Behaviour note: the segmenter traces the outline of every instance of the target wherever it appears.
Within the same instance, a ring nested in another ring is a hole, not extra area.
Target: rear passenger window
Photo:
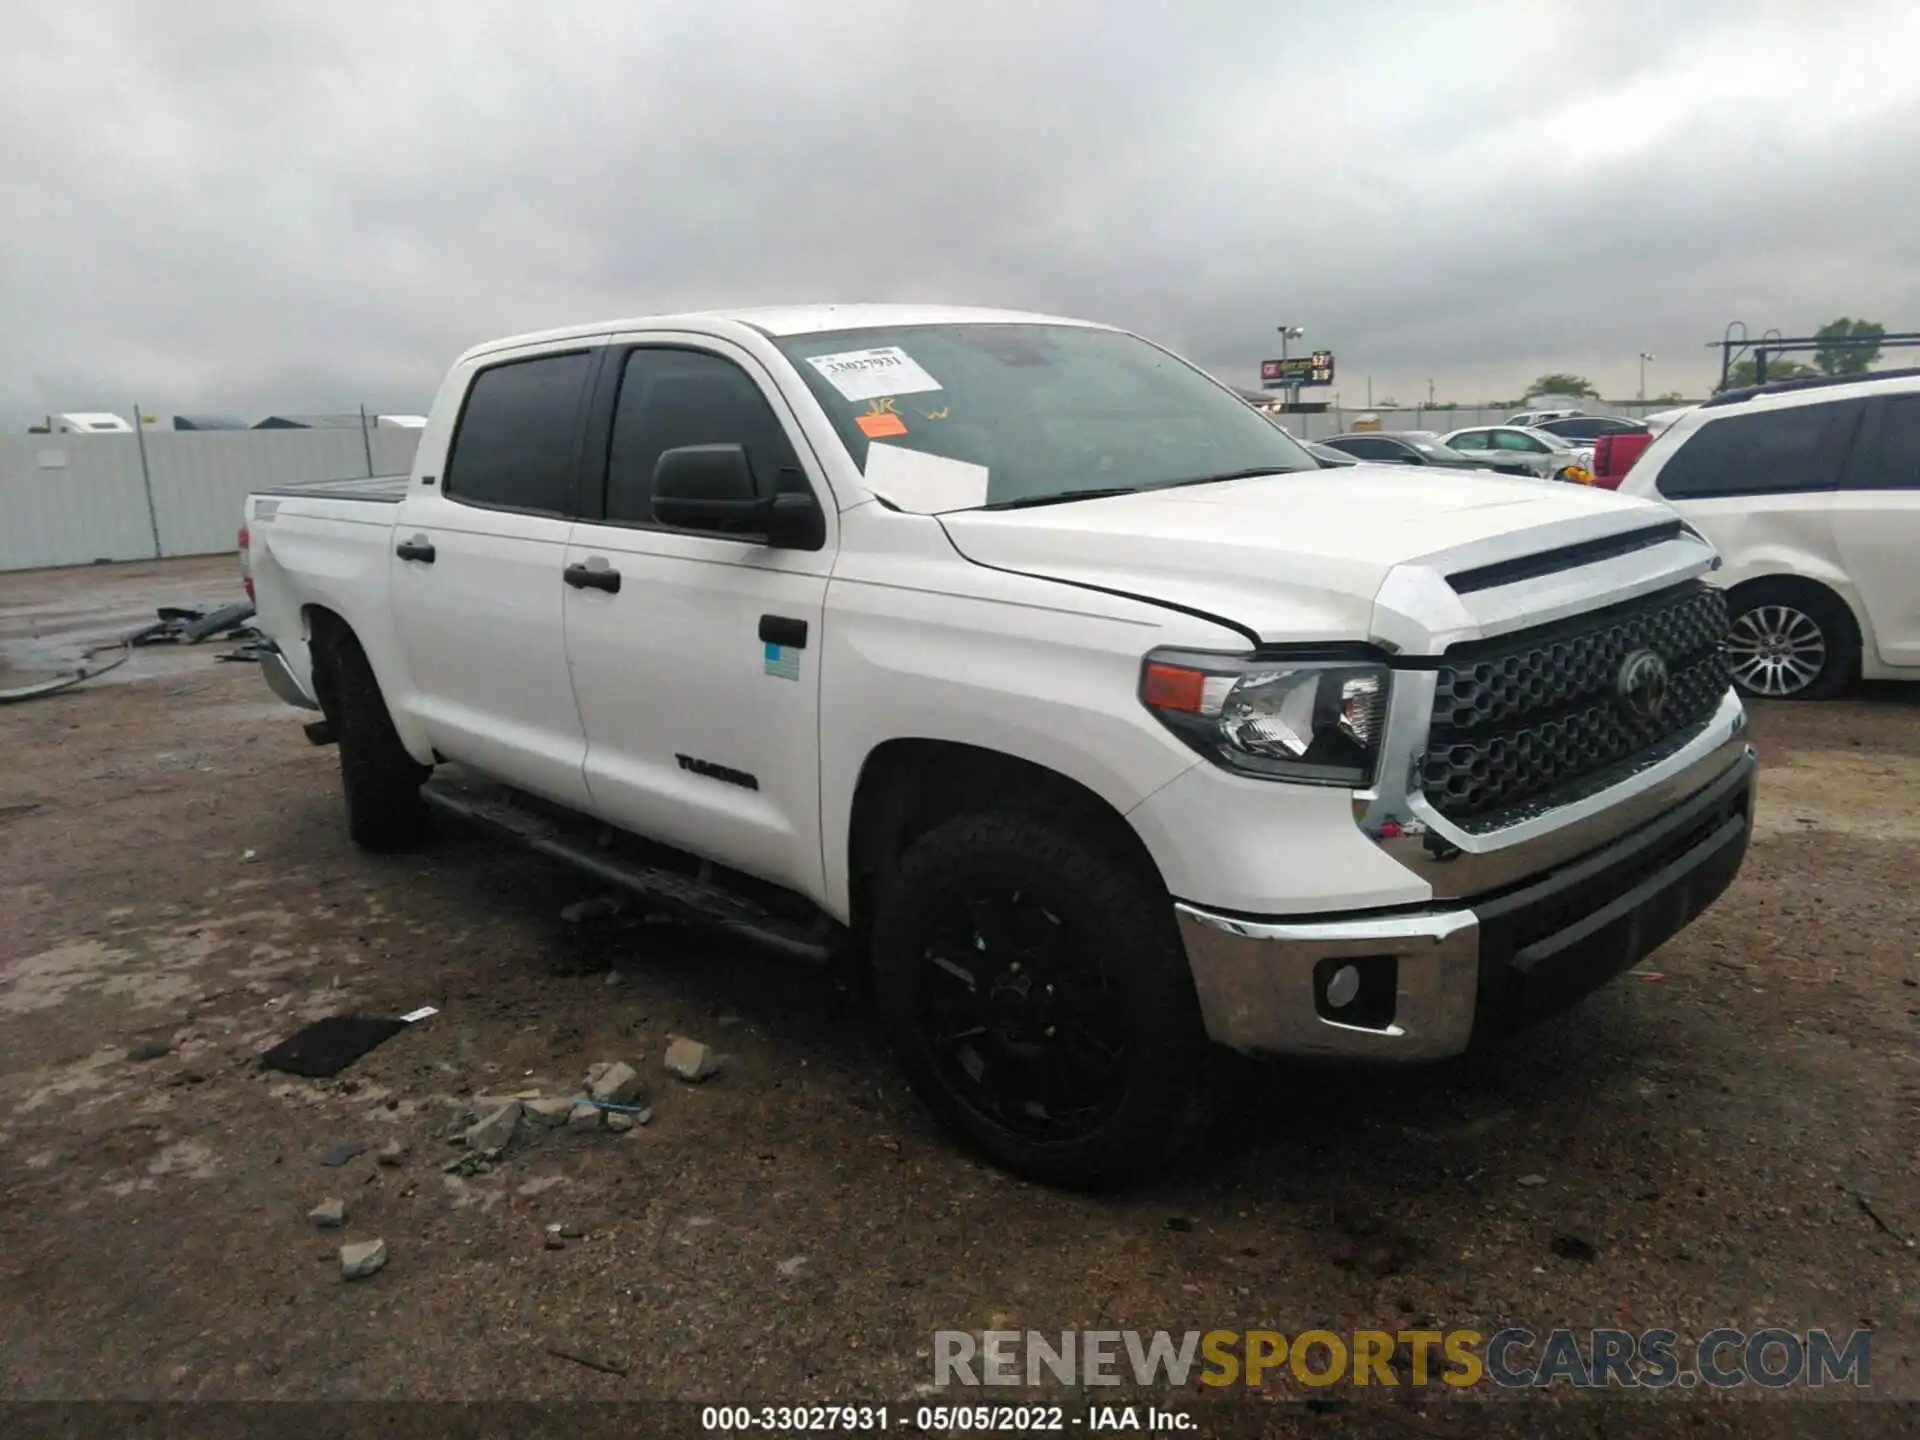
[[[1888,396],[1882,402],[1879,424],[1863,429],[1847,482],[1847,489],[1920,489],[1920,394]]]
[[[1658,475],[1657,488],[1667,499],[1830,490],[1835,484],[1832,449],[1823,443],[1839,407],[1830,404],[1801,406],[1711,420],[1683,442]]]
[[[661,454],[683,446],[736,443],[744,445],[753,475],[767,488],[804,488],[806,482],[784,428],[754,381],[734,363],[713,354],[691,350],[635,349],[625,360],[608,452],[605,513],[607,520],[652,526],[652,480]]]
[[[574,514],[574,452],[582,395],[591,367],[591,353],[579,352],[505,363],[478,372],[467,394],[443,478],[446,495],[455,501],[488,507],[564,515]]]

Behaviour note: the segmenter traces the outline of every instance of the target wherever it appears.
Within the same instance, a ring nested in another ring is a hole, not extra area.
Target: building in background
[[[121,416],[108,412],[70,412],[50,415],[47,419],[44,433],[68,434],[81,433],[132,433],[133,425]]]

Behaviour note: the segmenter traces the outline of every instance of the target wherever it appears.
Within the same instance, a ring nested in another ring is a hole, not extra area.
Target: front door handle
[[[808,623],[804,620],[764,613],[759,619],[758,638],[762,643],[797,649],[805,649],[808,641]]]
[[[610,593],[618,593],[621,587],[621,577],[619,571],[608,568],[597,568],[577,563],[568,565],[563,572],[563,578],[568,585],[576,589],[593,588]]]
[[[415,561],[426,564],[434,563],[436,554],[435,547],[424,535],[416,535],[409,540],[397,544],[395,554],[404,561]]]

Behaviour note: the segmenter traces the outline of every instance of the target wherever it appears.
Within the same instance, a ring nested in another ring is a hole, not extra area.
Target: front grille
[[[1419,765],[1420,784],[1434,809],[1469,831],[1489,830],[1590,793],[1673,747],[1714,712],[1728,688],[1729,676],[1722,649],[1728,623],[1724,595],[1706,584],[1691,582],[1632,602],[1520,635],[1454,647],[1438,671],[1427,749]],[[1667,702],[1654,719],[1636,715],[1617,694],[1623,662],[1638,651],[1651,651],[1664,661],[1668,672]]]

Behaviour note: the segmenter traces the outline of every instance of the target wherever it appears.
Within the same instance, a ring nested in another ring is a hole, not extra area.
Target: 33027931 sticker
[[[869,400],[877,397],[940,391],[941,384],[899,346],[885,346],[808,358],[808,362],[845,398],[851,401]]]

